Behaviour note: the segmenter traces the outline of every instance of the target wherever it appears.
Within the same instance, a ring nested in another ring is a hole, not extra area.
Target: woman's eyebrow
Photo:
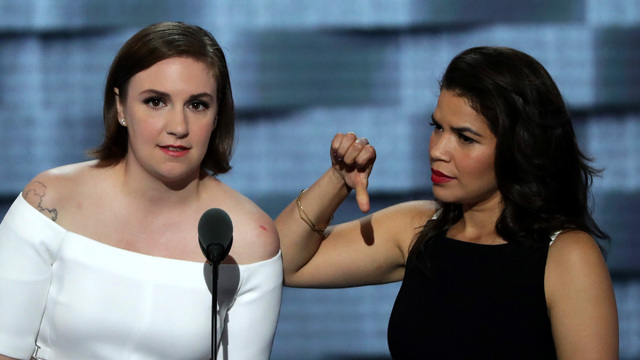
[[[452,127],[452,130],[458,133],[470,133],[478,137],[483,137],[481,134],[471,128],[467,126],[462,126],[464,127]]]
[[[204,98],[214,99],[214,96],[211,94],[206,92],[202,92],[202,93],[195,94],[190,96],[189,98],[190,100]]]
[[[170,98],[170,96],[168,93],[153,89],[147,89],[139,93],[142,94],[147,94],[147,93],[161,97],[168,98]]]
[[[483,137],[482,135],[470,127],[468,126],[464,126],[460,127],[451,127],[452,130],[457,133],[470,133],[478,137]],[[433,114],[431,116],[432,121],[436,124],[441,125],[435,118]]]

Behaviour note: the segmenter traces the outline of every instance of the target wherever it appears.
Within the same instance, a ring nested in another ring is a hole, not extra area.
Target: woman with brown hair
[[[21,192],[0,226],[0,358],[39,359],[207,359],[211,358],[212,274],[198,243],[198,224],[202,214],[210,208],[220,208],[229,214],[233,224],[233,247],[220,266],[217,314],[219,355],[225,359],[269,359],[279,311],[282,285],[282,270],[278,235],[271,218],[252,202],[215,177],[228,171],[234,136],[234,106],[226,60],[220,47],[211,34],[200,27],[175,22],[155,24],[141,30],[125,43],[112,63],[106,83],[104,105],[105,140],[93,153],[95,160],[60,167],[38,174]]]

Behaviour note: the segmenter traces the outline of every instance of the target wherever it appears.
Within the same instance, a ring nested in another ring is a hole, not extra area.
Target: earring
[[[125,118],[122,118],[120,121],[120,123],[124,126],[126,126],[126,123]]]

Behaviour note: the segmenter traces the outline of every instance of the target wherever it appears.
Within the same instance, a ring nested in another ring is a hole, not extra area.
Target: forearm
[[[301,214],[296,198],[289,204],[276,219],[275,223],[279,233],[282,252],[285,283],[311,260],[321,245],[322,235],[314,231],[303,219],[306,215],[318,228],[323,228],[328,225],[333,214],[348,195],[351,189],[347,187],[341,176],[331,167],[310,187],[306,190],[300,199],[304,214]]]

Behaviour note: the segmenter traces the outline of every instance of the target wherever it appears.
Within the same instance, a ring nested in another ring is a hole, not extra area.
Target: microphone
[[[211,208],[204,212],[199,221],[198,226],[198,236],[201,249],[206,258],[213,264],[219,264],[228,255],[231,248],[233,237],[233,227],[232,222],[229,216],[224,210],[217,208]]]
[[[223,259],[228,255],[231,248],[233,238],[232,234],[233,230],[232,222],[229,216],[224,210],[217,208],[212,208],[205,211],[201,217],[198,224],[198,238],[201,250],[210,263],[212,270],[212,284],[211,288],[212,298],[212,309],[211,313],[212,319],[211,360],[217,360],[217,315],[217,295],[218,267]]]

